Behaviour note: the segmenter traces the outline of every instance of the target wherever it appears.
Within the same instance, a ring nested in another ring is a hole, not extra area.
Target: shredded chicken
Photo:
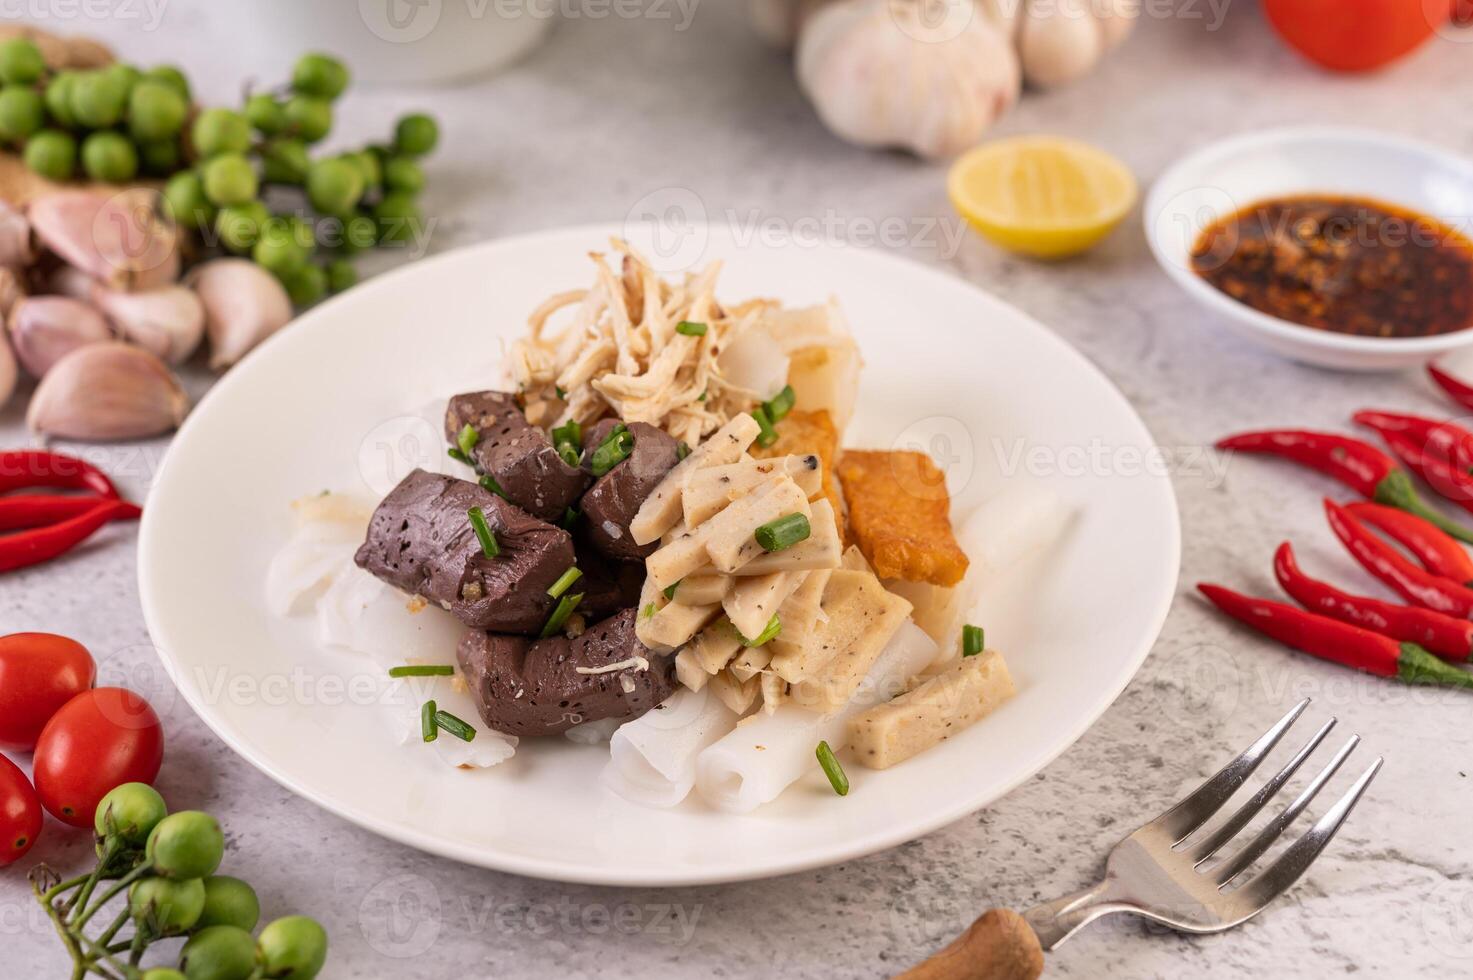
[[[513,378],[526,400],[528,418],[538,425],[555,426],[574,418],[585,426],[609,415],[659,426],[672,436],[693,446],[737,414],[748,411],[769,394],[744,388],[722,372],[718,356],[735,339],[759,321],[774,304],[758,300],[725,309],[714,296],[721,263],[716,262],[676,283],[661,278],[644,258],[623,241],[615,238],[610,245],[621,258],[617,275],[602,253],[590,253],[597,273],[590,288],[552,295],[529,316],[529,336],[512,345],[510,361]],[[695,337],[676,329],[683,322],[705,324],[705,333]],[[571,321],[559,331],[549,328],[553,316],[571,310]]]

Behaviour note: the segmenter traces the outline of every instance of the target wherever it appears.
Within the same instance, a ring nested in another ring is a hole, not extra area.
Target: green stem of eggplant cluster
[[[89,973],[115,980],[135,980],[142,975],[138,965],[151,937],[134,921],[134,934],[129,939],[113,943],[117,935],[132,918],[127,906],[119,911],[107,928],[94,939],[86,935],[85,928],[95,915],[129,887],[152,870],[151,863],[141,862],[117,878],[94,898],[98,886],[107,874],[121,870],[121,861],[128,853],[109,839],[98,862],[90,873],[60,882],[42,891],[40,876],[32,875],[33,892],[58,932],[73,962],[72,980],[81,980]],[[123,964],[113,954],[130,951],[129,963]]]

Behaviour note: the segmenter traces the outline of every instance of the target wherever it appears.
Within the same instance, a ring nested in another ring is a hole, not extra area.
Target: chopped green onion
[[[580,423],[575,419],[570,419],[568,422],[551,430],[551,437],[555,450],[567,465],[574,467],[578,465],[581,454],[582,432]]]
[[[972,656],[981,653],[984,648],[984,630],[977,626],[969,624],[963,626],[962,637],[963,656]]]
[[[487,474],[480,477],[478,481],[479,485],[484,489],[504,499],[509,499],[500,485],[491,475]]]
[[[562,629],[583,597],[582,593],[570,595],[564,594],[558,602],[540,634],[540,638],[545,639],[554,635]]]
[[[424,742],[434,742],[438,736],[438,726],[436,721],[437,706],[435,700],[429,700],[422,705],[421,714],[422,736]]]
[[[762,406],[771,423],[775,424],[787,416],[794,406],[796,396],[793,388],[789,385],[783,388],[779,393],[770,400],[766,402]]]
[[[432,676],[452,676],[454,672],[454,667],[450,665],[409,665],[390,668],[388,673],[391,678]]]
[[[547,591],[548,595],[553,598],[559,598],[575,582],[582,576],[581,570],[576,565],[569,567]]]
[[[559,523],[562,528],[567,529],[571,529],[576,522],[580,515],[580,512],[570,507],[567,507],[563,516]]]
[[[463,454],[470,457],[480,438],[477,430],[468,423],[459,432],[457,438],[457,444]]]
[[[708,327],[706,323],[687,321],[680,321],[676,327],[676,332],[682,335],[689,336],[703,336],[707,333]]]
[[[500,548],[493,532],[487,523],[484,513],[480,507],[473,507],[468,510],[468,517],[485,556],[489,558],[496,558],[500,552]]]
[[[437,726],[450,734],[467,742],[472,741],[476,735],[476,729],[458,717],[443,710],[436,710],[434,717]]]
[[[667,600],[673,600],[679,585],[680,585],[680,580],[661,591]]]
[[[678,461],[683,460],[689,456],[692,451],[690,446],[683,440],[677,443],[676,453]]]
[[[849,791],[850,785],[847,776],[827,741],[820,741],[816,749],[816,756],[835,793],[840,796],[846,796]]]
[[[458,448],[453,447],[447,450],[447,455],[451,458],[468,465],[474,465],[471,459],[468,455]]]
[[[698,397],[697,401],[704,403],[707,399],[708,391],[703,391]]]
[[[764,645],[778,636],[782,628],[779,616],[775,613],[761,633],[756,638],[750,639],[743,636],[739,631],[735,631],[742,645],[746,647],[756,647]]]
[[[556,395],[559,400],[566,400],[567,392],[559,386],[555,385],[555,391]]]
[[[633,434],[622,424],[617,424],[604,441],[597,448],[591,456],[590,466],[593,476],[601,477],[629,456],[633,450]]]
[[[767,448],[777,441],[778,435],[769,418],[766,411],[763,407],[759,406],[752,410],[751,415],[759,426],[759,433],[755,441],[759,447]]]
[[[643,618],[651,618],[656,614],[657,610],[655,603],[649,603],[642,609],[641,614]]]
[[[810,537],[811,533],[811,525],[808,518],[799,512],[781,517],[758,527],[755,532],[755,537],[759,545],[767,552],[775,552],[784,550]]]

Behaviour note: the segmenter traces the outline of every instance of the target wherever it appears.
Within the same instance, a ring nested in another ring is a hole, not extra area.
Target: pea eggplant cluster
[[[1362,567],[1397,594],[1405,604],[1354,594],[1308,575],[1299,565],[1289,541],[1280,545],[1273,560],[1276,579],[1298,606],[1242,594],[1205,582],[1197,588],[1220,610],[1280,642],[1318,657],[1408,683],[1473,688],[1473,674],[1457,666],[1473,661],[1473,561],[1463,542],[1473,542],[1473,529],[1446,517],[1423,498],[1414,485],[1413,475],[1443,498],[1473,513],[1473,433],[1454,423],[1404,413],[1360,411],[1353,421],[1378,433],[1394,456],[1364,441],[1339,434],[1298,430],[1253,431],[1219,441],[1220,449],[1280,456],[1329,475],[1368,499],[1343,505],[1327,498],[1324,507],[1332,532]],[[1437,384],[1464,407],[1473,407],[1473,389],[1435,366],[1429,368]]]

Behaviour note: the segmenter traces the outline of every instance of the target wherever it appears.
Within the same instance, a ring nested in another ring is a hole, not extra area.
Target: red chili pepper
[[[0,497],[0,531],[6,531],[40,527],[57,523],[85,513],[103,502],[101,498],[88,496],[36,495]]]
[[[0,573],[44,562],[63,554],[90,536],[103,526],[113,520],[137,518],[141,512],[137,506],[120,500],[96,500],[93,507],[77,516],[54,524],[0,537]]]
[[[1217,448],[1276,455],[1298,462],[1341,481],[1369,499],[1418,515],[1460,540],[1473,542],[1473,529],[1463,527],[1440,514],[1419,497],[1407,472],[1399,467],[1393,459],[1375,447],[1357,439],[1336,434],[1299,430],[1265,430],[1238,434],[1218,441]]]
[[[1434,364],[1428,363],[1428,372],[1434,382],[1438,385],[1449,395],[1452,400],[1465,407],[1473,408],[1473,386],[1459,380],[1441,369]]]
[[[1360,411],[1353,416],[1354,421],[1376,431],[1386,437],[1400,437],[1422,447],[1426,451],[1453,461],[1466,461],[1473,464],[1473,432],[1453,423],[1409,414],[1374,411]]]
[[[1460,543],[1430,523],[1415,515],[1383,505],[1365,502],[1353,502],[1343,507],[1354,517],[1381,530],[1412,552],[1428,571],[1435,575],[1473,587],[1473,558]]]
[[[0,494],[26,488],[51,487],[89,490],[107,499],[119,499],[119,493],[109,477],[100,470],[83,460],[41,450],[0,451]]]
[[[1386,443],[1408,468],[1444,498],[1467,510],[1473,511],[1473,477],[1467,470],[1454,466],[1445,459],[1425,451],[1411,440],[1401,436],[1384,435]]]
[[[1390,677],[1409,683],[1473,688],[1473,675],[1441,661],[1415,643],[1403,642],[1283,603],[1244,595],[1213,584],[1201,583],[1196,587],[1221,611],[1260,632],[1289,646],[1320,658],[1381,676]]]
[[[1307,609],[1397,640],[1415,643],[1444,659],[1456,662],[1466,662],[1473,657],[1473,622],[1426,609],[1411,607],[1344,592],[1327,583],[1310,577],[1299,568],[1289,542],[1283,542],[1275,553],[1274,570],[1279,583],[1292,598]]]
[[[1466,618],[1473,617],[1473,590],[1448,579],[1436,576],[1413,564],[1334,502],[1326,498],[1324,505],[1331,528],[1352,555],[1372,574],[1414,604],[1450,615]]]

